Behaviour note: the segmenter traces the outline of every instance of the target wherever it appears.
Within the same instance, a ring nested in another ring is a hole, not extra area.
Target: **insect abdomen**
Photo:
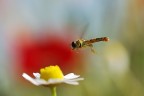
[[[96,38],[96,42],[102,41],[106,41],[105,42],[109,41],[109,38],[107,37],[102,37],[100,38]]]
[[[102,38],[97,38],[88,40],[85,42],[93,43],[102,41],[106,42],[110,40],[109,39],[108,37],[100,37]]]

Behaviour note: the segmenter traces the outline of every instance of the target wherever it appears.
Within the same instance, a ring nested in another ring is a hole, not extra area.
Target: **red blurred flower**
[[[30,74],[31,76],[33,72],[38,72],[40,68],[43,68],[50,65],[59,65],[62,70],[67,73],[68,72],[72,72],[77,69],[78,69],[80,65],[82,62],[82,56],[79,52],[79,54],[71,49],[70,44],[71,44],[71,40],[66,37],[67,38],[63,38],[59,36],[58,35],[60,34],[51,35],[51,36],[44,34],[42,35],[41,33],[41,36],[34,37],[31,35],[24,35],[19,37],[16,42],[16,48],[15,48],[17,52],[15,53],[17,54],[16,58],[16,69],[18,74],[20,75],[24,72]],[[19,61],[18,63],[17,61],[18,59]]]

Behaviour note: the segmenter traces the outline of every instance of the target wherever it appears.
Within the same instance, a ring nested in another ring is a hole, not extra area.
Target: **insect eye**
[[[74,42],[72,42],[72,47],[75,48],[76,48],[76,43]]]

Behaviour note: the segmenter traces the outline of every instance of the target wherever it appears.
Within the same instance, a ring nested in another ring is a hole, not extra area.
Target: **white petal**
[[[48,82],[53,83],[60,83],[64,81],[63,79],[49,79]]]
[[[64,82],[68,84],[76,85],[80,84],[76,81],[84,80],[84,78],[76,78],[74,79],[65,79]]]
[[[77,78],[73,79],[67,79],[67,81],[77,81],[84,80],[84,78]]]
[[[79,83],[77,82],[66,81],[63,83],[65,83],[73,85],[79,85]]]
[[[48,85],[49,84],[59,84],[64,82],[64,80],[62,79],[49,79],[46,84]]]
[[[36,82],[40,85],[46,85],[48,82],[42,79],[35,79]]]
[[[66,75],[65,74],[64,79],[74,79],[79,77],[81,75],[75,75],[74,73],[70,73]]]
[[[65,82],[63,81],[65,80],[57,79],[51,79],[47,81],[46,81],[42,79],[36,79],[36,83],[37,81],[40,85],[44,85],[57,84]]]
[[[33,75],[36,76],[34,77],[39,79],[40,78],[40,74],[38,73],[33,73]]]
[[[39,86],[37,85],[41,85],[37,82],[36,81],[36,80],[32,78],[28,75],[25,73],[23,73],[22,76],[27,80],[33,84]]]

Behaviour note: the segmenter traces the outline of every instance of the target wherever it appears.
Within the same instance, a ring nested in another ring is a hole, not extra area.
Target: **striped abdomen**
[[[106,42],[110,40],[109,39],[108,37],[100,37],[102,38],[98,38],[87,40],[86,39],[85,43],[93,43],[102,41]]]

